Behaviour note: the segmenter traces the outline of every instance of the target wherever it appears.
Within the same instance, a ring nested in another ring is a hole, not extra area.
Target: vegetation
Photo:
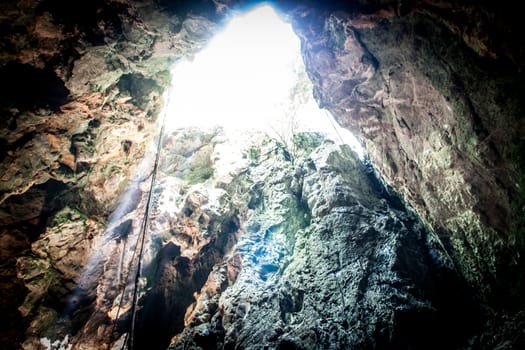
[[[186,175],[185,180],[190,184],[195,184],[204,182],[212,177],[214,172],[212,167],[202,166],[198,166],[196,167],[191,167]]]
[[[77,221],[81,221],[85,223],[87,219],[86,215],[74,209],[66,207],[55,214],[53,218],[50,227],[58,227],[71,222]]]
[[[194,159],[192,163],[187,170],[185,174],[184,178],[187,183],[191,185],[204,182],[209,179],[213,177],[214,171],[212,161],[208,152],[202,152],[194,154]]]
[[[300,145],[296,142],[295,135],[300,131],[299,110],[302,105],[306,104],[312,93],[312,85],[306,74],[301,64],[300,57],[298,57],[297,61],[294,65],[294,73],[297,78],[293,86],[290,90],[288,99],[283,107],[284,111],[284,118],[279,122],[271,126],[274,135],[273,135],[279,149],[281,149],[286,159],[294,165]]]
[[[256,146],[257,145],[253,145],[249,147],[248,152],[248,156],[251,165],[255,165],[259,164],[261,155],[261,151],[260,147]]]
[[[293,142],[295,146],[298,150],[304,150],[310,152],[319,147],[321,143],[324,138],[322,134],[318,133],[308,132],[302,132],[294,135]]]

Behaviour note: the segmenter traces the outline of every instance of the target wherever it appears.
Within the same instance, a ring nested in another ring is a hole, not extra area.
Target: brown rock
[[[76,171],[76,167],[75,156],[69,152],[66,151],[60,155],[59,162],[64,165],[71,169],[72,171]]]
[[[56,136],[52,134],[47,134],[46,136],[52,149],[53,149],[57,150],[61,148],[62,144],[61,140]]]

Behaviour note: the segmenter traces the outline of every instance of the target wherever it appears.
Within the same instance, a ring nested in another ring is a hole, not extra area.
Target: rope
[[[161,127],[158,140],[150,187],[148,193],[145,214],[142,223],[142,228],[140,240],[141,240],[136,273],[135,277],[132,304],[132,313],[131,324],[128,341],[128,350],[133,350],[136,318],[138,302],[138,287],[141,274],[142,262],[144,251],[144,247],[145,239],[149,222],[149,218],[151,209],[152,195],[156,181],[160,156],[160,153],[162,145],[162,139],[164,134],[167,109],[170,99],[170,93],[168,93],[166,104],[161,123]]]
[[[115,318],[115,322],[113,324],[111,335],[112,338],[114,333],[115,334],[118,318],[119,319],[121,310],[124,302],[124,296],[127,288],[127,284],[129,280],[131,273],[131,269],[129,269],[127,273],[125,278],[124,287],[122,291],[122,296],[120,300]],[[137,243],[133,251],[132,257],[131,259],[132,263],[135,259],[136,254],[138,249],[138,237],[137,239]],[[122,255],[124,253],[124,249],[123,248],[123,252]],[[127,335],[126,337],[126,342],[127,340]]]
[[[323,109],[327,118],[334,129],[338,137],[343,145],[346,144],[347,144],[342,137],[339,132],[333,121],[333,119],[330,115],[326,109]]]

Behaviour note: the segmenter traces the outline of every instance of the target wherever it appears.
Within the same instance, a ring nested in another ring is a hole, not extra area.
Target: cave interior
[[[518,7],[511,1],[388,0],[306,1],[178,0],[11,0],[0,3],[0,348],[6,349],[525,349],[525,44]],[[238,31],[237,39],[216,50],[214,43],[243,15],[249,26]],[[283,70],[273,65],[278,53],[295,47]],[[283,22],[247,16],[261,8]],[[293,41],[281,42],[287,34],[276,32],[281,25],[289,29]]]

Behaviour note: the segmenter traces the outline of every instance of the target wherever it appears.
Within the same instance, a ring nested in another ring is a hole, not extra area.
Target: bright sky
[[[233,18],[223,31],[217,34],[205,49],[198,53],[193,60],[179,62],[174,69],[171,96],[167,109],[166,130],[192,126],[205,128],[221,125],[224,129],[255,130],[271,133],[272,128],[286,117],[286,107],[290,90],[297,79],[297,63],[300,63],[299,69],[304,70],[300,53],[300,43],[289,23],[285,23],[270,5],[261,5],[243,15]],[[298,116],[300,127],[299,131],[314,131],[334,133],[334,128],[329,118],[333,119],[326,111],[320,110],[310,93],[309,99],[299,110]],[[336,137],[343,136],[346,142],[355,148],[358,143],[353,136],[343,129]],[[362,150],[357,152],[362,156]]]

